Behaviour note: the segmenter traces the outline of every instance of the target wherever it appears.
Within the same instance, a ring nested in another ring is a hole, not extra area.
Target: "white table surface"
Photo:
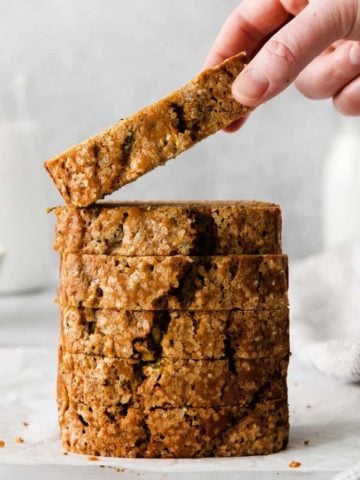
[[[304,368],[292,357],[289,373],[289,396],[291,419],[291,434],[289,447],[286,451],[270,456],[233,459],[210,459],[205,462],[196,460],[164,461],[106,459],[95,464],[80,456],[63,456],[57,437],[56,410],[54,397],[56,350],[58,335],[57,308],[53,301],[54,293],[53,289],[46,292],[22,296],[0,297],[0,423],[0,439],[7,440],[7,446],[0,450],[0,480],[31,479],[104,479],[122,478],[127,479],[205,479],[210,480],[220,478],[249,480],[307,478],[316,480],[331,479],[338,472],[352,465],[360,457],[360,386],[344,385],[319,375],[315,371]],[[291,460],[301,461],[301,468],[294,470],[287,466]],[[27,440],[21,445],[14,443],[13,437],[20,434]],[[29,427],[22,426],[23,417],[32,415]],[[55,457],[43,453],[50,448]]]

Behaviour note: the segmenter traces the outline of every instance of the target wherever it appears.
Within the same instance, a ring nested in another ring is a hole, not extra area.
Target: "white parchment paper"
[[[292,359],[289,375],[290,408],[291,416],[291,439],[288,449],[277,454],[261,457],[183,460],[119,459],[100,458],[96,464],[138,471],[166,472],[263,471],[275,472],[290,471],[288,464],[294,460],[301,462],[298,471],[309,472],[338,472],[350,467],[360,459],[360,385],[346,385],[319,375],[311,370],[305,370]],[[57,416],[55,398],[56,352],[52,350],[23,348],[0,348],[0,439],[6,441],[6,446],[0,450],[0,465],[94,465],[86,456],[74,455],[64,455],[58,437]],[[13,439],[20,435],[25,441],[19,445]]]

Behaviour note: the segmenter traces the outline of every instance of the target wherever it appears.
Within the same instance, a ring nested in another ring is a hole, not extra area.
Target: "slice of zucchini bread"
[[[135,310],[225,310],[235,308],[253,310],[258,308],[267,309],[276,309],[287,306],[288,272],[287,256],[283,255],[235,255],[213,256],[150,256],[136,257],[75,254],[64,254],[61,259],[60,278],[58,293],[58,304],[78,307]]]
[[[186,85],[157,102],[122,120],[110,128],[69,149],[60,155],[46,162],[45,166],[59,191],[67,203],[76,206],[86,206],[93,203],[170,159],[175,157],[206,137],[227,126],[237,119],[244,116],[249,112],[249,108],[237,103],[231,94],[231,85],[244,66],[245,54],[241,53],[228,59],[218,66],[205,70]]]
[[[87,208],[57,207],[52,210],[56,217],[56,227],[54,249],[60,253],[76,253],[137,256],[158,255],[217,255],[240,254],[281,254],[281,233],[282,223],[280,206],[271,203],[252,201],[230,201],[192,202],[134,202],[100,203]]]

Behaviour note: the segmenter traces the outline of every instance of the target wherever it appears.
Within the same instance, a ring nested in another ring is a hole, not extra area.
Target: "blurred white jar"
[[[350,240],[360,237],[360,118],[350,118],[342,117],[338,130],[333,140],[324,166],[322,195],[323,209],[323,248],[331,248]]]
[[[5,253],[0,274],[0,293],[14,293],[35,290],[45,287],[49,284],[51,276],[51,237],[49,221],[45,211],[47,204],[48,191],[46,175],[43,170],[39,146],[39,129],[37,123],[28,118],[26,110],[26,100],[25,81],[23,76],[0,73],[0,243]]]

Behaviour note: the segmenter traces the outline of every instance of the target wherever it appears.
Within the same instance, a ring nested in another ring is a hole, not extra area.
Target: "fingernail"
[[[250,106],[260,100],[263,95],[269,87],[269,82],[265,75],[254,68],[250,68],[249,70],[245,70],[234,82],[232,87],[232,91],[234,96],[236,100],[240,102]]]
[[[349,51],[349,58],[351,63],[356,66],[359,65],[360,65],[360,45],[357,43],[353,43]]]

